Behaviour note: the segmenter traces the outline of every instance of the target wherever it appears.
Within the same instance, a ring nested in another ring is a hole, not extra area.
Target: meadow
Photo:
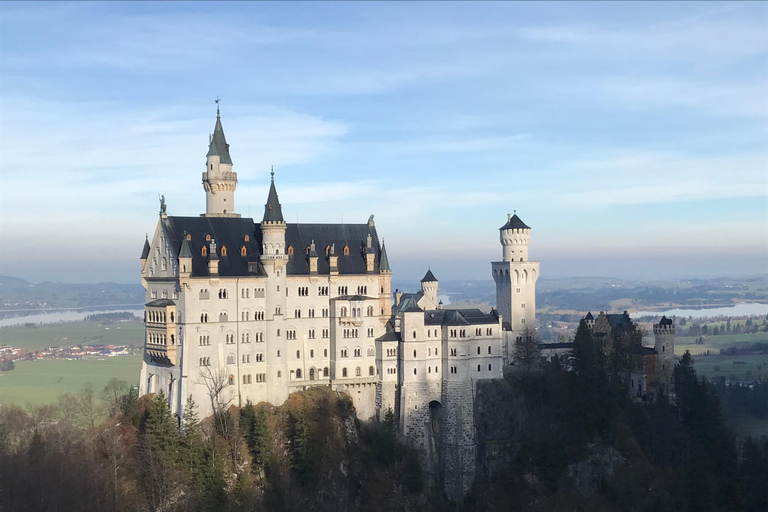
[[[704,344],[695,344],[696,337],[675,337],[675,353],[679,358],[687,349],[694,357],[695,367],[699,375],[710,377],[722,376],[739,380],[746,379],[768,379],[768,354],[720,355],[720,351],[731,347],[754,343],[768,343],[768,333],[760,333],[710,336],[704,336]]]
[[[0,328],[0,344],[18,347],[29,350],[41,350],[54,346],[65,347],[73,345],[92,344],[132,345],[139,347],[143,345],[144,335],[144,324],[141,319],[108,323],[102,323],[94,321],[80,321],[43,324],[13,326]]]
[[[15,404],[23,407],[28,403],[37,405],[54,403],[60,393],[76,393],[89,381],[97,392],[101,391],[111,378],[116,377],[133,385],[138,385],[142,356],[119,356],[110,358],[74,360],[52,359],[16,362],[14,370],[0,374],[0,404]]]

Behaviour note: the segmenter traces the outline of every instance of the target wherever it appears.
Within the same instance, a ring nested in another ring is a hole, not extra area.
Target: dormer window
[[[344,256],[349,255],[349,247],[345,245],[344,249],[343,250],[343,254],[346,255]]]
[[[326,255],[330,255],[330,246],[327,246],[325,250]]]
[[[201,255],[203,256],[207,256],[208,252],[207,247],[205,246],[203,246],[201,250]]]
[[[222,256],[227,256],[227,250],[226,246],[222,246],[220,252]]]
[[[247,255],[247,251],[245,246],[242,246],[241,249],[240,254],[241,252],[241,256],[245,257]]]
[[[294,250],[292,246],[289,246],[287,250],[287,254],[289,255],[293,255],[294,254]]]
[[[247,242],[251,241],[250,240],[250,236],[249,235],[245,235],[244,237],[244,241]]]
[[[210,234],[206,234],[205,236],[205,240],[207,241],[211,241],[211,236]]]
[[[186,236],[186,240],[189,241],[191,241],[192,237],[191,238],[191,234],[187,234]]]

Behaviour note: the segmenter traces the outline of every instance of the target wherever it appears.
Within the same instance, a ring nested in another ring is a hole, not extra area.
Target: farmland
[[[133,320],[108,323],[102,323],[88,320],[71,322],[64,322],[45,324],[24,325],[0,328],[0,344],[13,346],[29,350],[40,350],[54,346],[65,347],[74,345],[91,344],[119,345],[140,347],[143,343],[144,333],[144,324],[142,320]]]
[[[66,360],[52,359],[16,362],[15,370],[0,374],[0,404],[14,404],[23,406],[29,403],[38,405],[55,402],[58,395],[62,393],[77,393],[85,383],[90,382],[96,391],[100,391],[112,377],[116,377],[133,385],[138,385],[142,356],[123,356],[103,359]]]

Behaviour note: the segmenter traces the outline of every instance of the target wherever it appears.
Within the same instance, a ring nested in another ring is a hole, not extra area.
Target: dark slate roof
[[[192,277],[208,276],[208,257],[201,256],[202,247],[206,246],[210,255],[210,242],[205,240],[206,234],[215,240],[219,259],[219,276],[265,275],[260,261],[262,241],[261,225],[248,218],[214,217],[176,217],[170,216],[162,220],[175,255],[181,253],[185,232],[192,236],[188,243],[192,256]],[[335,243],[339,274],[367,274],[364,250],[367,237],[370,232],[375,255],[374,272],[378,272],[381,251],[375,227],[367,224],[286,224],[286,247],[293,246],[294,254],[289,256],[287,267],[288,275],[309,275],[309,256],[305,252],[314,240],[319,252],[318,274],[330,274],[329,260],[325,252],[326,247]],[[349,246],[349,255],[343,255],[343,246]],[[227,247],[227,256],[222,255],[222,247]],[[245,257],[240,254],[243,245],[246,249]],[[246,236],[250,239],[247,243]]]
[[[162,307],[175,305],[174,301],[170,299],[155,299],[145,304],[145,306],[152,307]]]
[[[374,300],[375,298],[362,295],[356,295],[358,294],[354,295],[344,295],[336,297],[335,299],[340,300],[355,301],[359,301]]]
[[[628,348],[628,352],[634,355],[647,356],[656,355],[657,353],[655,349],[651,347],[647,347],[639,345],[633,345]]]
[[[265,204],[265,211],[263,219],[264,222],[284,222],[282,212],[274,182],[274,175],[271,182],[267,200]]]
[[[141,258],[142,260],[147,259],[151,249],[150,245],[148,241],[148,238],[145,237],[145,243],[142,251]]]
[[[193,256],[191,251],[189,242],[186,238],[187,233],[185,231],[182,236],[183,240],[182,245],[179,254],[179,258],[192,258]]]
[[[398,331],[390,330],[383,335],[376,339],[376,341],[380,341],[384,342],[391,341],[401,341],[401,335]]]
[[[433,273],[428,269],[427,273],[425,275],[422,279],[421,281],[422,283],[427,282],[435,282],[439,281],[435,277]]]
[[[403,293],[400,298],[400,303],[392,307],[392,314],[396,315],[400,312],[405,310],[405,308],[410,307],[411,303],[416,304],[416,306],[418,302],[424,295],[420,292],[416,293]]]
[[[456,310],[446,309],[440,310],[432,310],[424,312],[424,321],[425,325],[465,325],[498,323],[498,317],[492,313],[485,313],[478,309],[460,309]]]
[[[671,326],[673,323],[672,319],[669,319],[665,316],[663,316],[659,323],[660,326]]]
[[[594,318],[590,311],[589,311],[585,317],[585,320],[593,320]]]
[[[525,224],[515,213],[505,225],[500,228],[500,230],[513,229],[530,229],[530,227]]]
[[[229,151],[229,146],[226,141],[220,119],[220,118],[217,114],[217,119],[213,135],[212,136],[207,156],[220,156],[220,162],[224,164],[232,164],[232,163]]]
[[[418,301],[412,297],[410,297],[405,300],[401,300],[401,302],[398,308],[398,312],[424,312],[418,305]]]
[[[622,313],[620,314],[606,314],[607,319],[611,329],[620,329],[628,331],[634,330],[635,327],[627,313]]]
[[[379,266],[381,271],[391,271],[389,264],[385,247],[385,246],[382,240],[381,253],[380,262]]]

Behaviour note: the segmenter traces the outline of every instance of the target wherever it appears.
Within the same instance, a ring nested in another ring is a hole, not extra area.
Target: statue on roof
[[[167,206],[165,200],[164,195],[160,195],[160,213],[166,213]]]

